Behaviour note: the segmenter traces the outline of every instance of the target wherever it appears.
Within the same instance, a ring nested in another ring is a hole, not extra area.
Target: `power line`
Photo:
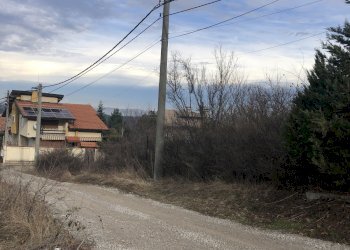
[[[162,18],[158,18],[139,33],[129,41],[117,50],[115,51],[107,57],[105,58],[97,64],[92,67],[87,71],[83,74],[76,78],[69,81],[55,89],[50,92],[51,93],[56,91],[66,86],[74,81],[75,81],[98,66],[113,56],[124,48],[131,43],[141,35],[145,32],[157,22]]]
[[[109,54],[118,46],[133,32],[151,15],[154,11],[166,3],[164,2],[165,3],[160,3],[158,4],[149,11],[141,20],[115,45],[107,52],[101,57],[96,61],[88,67],[82,71],[75,75],[63,81],[53,84],[44,86],[44,88],[56,86],[63,84],[78,77],[83,74],[88,70],[98,63],[102,60]],[[175,0],[173,0],[169,0],[166,2],[171,2]]]
[[[188,32],[175,36],[168,38],[171,39],[181,37],[195,33],[199,32],[200,31],[205,30],[218,26],[222,24],[238,18],[246,15],[256,11],[273,4],[281,0],[275,0],[273,1],[268,3],[261,6],[248,11],[225,20],[208,26],[201,28]]]
[[[322,34],[323,34],[327,33],[325,31],[323,32],[318,33],[305,37],[304,37],[300,39],[294,40],[284,43],[283,43],[269,47],[257,50],[246,52],[242,52],[242,54],[248,54],[261,52],[266,50],[273,49],[279,47],[280,47],[294,43],[308,39],[314,37],[318,36]]]
[[[265,7],[273,4],[281,0],[275,0],[273,1],[268,3],[236,16],[217,23],[206,27],[177,36],[176,37],[178,37],[187,35],[203,30],[207,29],[212,28],[221,24],[232,20],[248,14],[252,12],[256,11]],[[74,94],[79,91],[86,88],[86,87],[90,86],[100,80],[114,72],[127,64],[135,59],[139,56],[146,52],[146,51],[151,48],[148,48],[142,52],[135,57],[120,66],[90,83],[66,95],[67,96]],[[215,1],[208,3],[200,6],[204,6],[218,2],[219,1]],[[195,8],[196,7],[192,7],[187,10],[191,10]],[[152,45],[151,47],[155,46],[159,41],[157,41],[157,43]],[[186,10],[182,11],[179,11],[178,13],[182,13]],[[176,12],[172,14],[177,13],[177,12]],[[172,37],[172,38],[176,38],[174,37]]]
[[[274,12],[251,18],[228,23],[221,24],[216,26],[216,27],[220,27],[232,25],[232,24],[237,23],[245,22],[254,20],[270,16],[282,13],[300,8],[318,3],[324,1],[322,0],[315,0],[317,1],[308,2],[304,4],[289,8],[284,9]],[[193,31],[186,31],[184,32],[175,32],[171,34],[185,33],[189,33]]]
[[[135,56],[121,65],[107,73],[103,75],[97,79],[91,82],[76,90],[64,96],[70,96],[92,85],[102,79],[108,76],[114,72],[118,70],[131,62],[140,56],[145,53],[159,43],[160,41],[158,38],[157,41],[154,43],[153,43],[141,52],[139,53]]]
[[[169,14],[169,16],[175,15],[178,14],[192,10],[200,8],[206,6],[211,5],[218,2],[223,1],[221,0],[217,0],[215,1],[210,2],[200,5],[196,6],[183,10],[179,11]]]
[[[245,52],[241,52],[237,53],[238,55],[243,54],[250,54],[257,53],[268,50],[276,48],[281,47],[301,41],[314,37],[319,36],[319,35],[327,33],[327,32],[323,31],[325,32],[316,33],[309,36],[308,36],[298,39],[283,43],[268,47],[252,51]],[[195,58],[195,60],[203,60],[210,59],[212,58]]]
[[[98,66],[113,56],[132,42],[145,32],[162,18],[163,17],[159,17],[150,24],[144,29],[140,32],[134,37],[121,47],[108,56],[104,55],[103,59],[100,58],[98,62],[96,62],[88,68],[77,75],[76,76],[66,80],[66,81],[53,85],[46,86],[46,87],[55,86],[63,84],[63,85],[51,91],[50,93],[52,93],[66,86],[72,82],[78,79]],[[168,16],[174,15],[186,12],[216,3],[221,1],[223,0],[216,0],[210,2],[192,7],[179,11],[169,14]],[[119,45],[120,43],[107,53],[108,54],[109,53]]]

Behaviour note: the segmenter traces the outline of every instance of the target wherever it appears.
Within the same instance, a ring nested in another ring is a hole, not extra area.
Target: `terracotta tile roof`
[[[80,142],[80,138],[76,136],[67,136],[66,139],[67,142],[74,143]]]
[[[22,101],[16,100],[15,102],[21,113],[24,113],[23,107],[32,107],[36,108],[38,105],[35,103],[30,102],[32,101]],[[58,103],[59,104],[53,103],[42,103],[42,108],[64,108],[63,105],[64,104]]]
[[[91,105],[81,104],[62,104],[63,106],[64,107],[68,109],[76,119],[73,124],[70,124],[69,127],[70,129],[83,130],[108,130],[108,128],[104,123],[97,115],[96,111]]]
[[[79,130],[97,130],[99,131],[104,130],[108,130],[108,127],[104,123],[97,115],[96,111],[91,105],[85,104],[77,104],[57,103],[59,104],[51,103],[43,103],[42,106],[44,108],[49,108],[68,109],[74,117],[75,121],[71,124],[69,126],[70,129]],[[23,107],[37,107],[37,104],[29,101],[20,101],[16,100],[17,106],[22,114],[24,113]]]
[[[98,148],[98,144],[95,142],[81,142],[80,145],[82,148]]]
[[[0,117],[0,133],[4,133],[6,124],[6,117]]]

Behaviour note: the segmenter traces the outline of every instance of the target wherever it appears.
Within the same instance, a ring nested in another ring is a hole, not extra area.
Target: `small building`
[[[3,137],[5,132],[6,122],[6,118],[4,117],[0,117],[0,148],[2,145]]]
[[[95,110],[91,105],[83,104],[73,104],[61,103],[63,95],[44,93],[42,95],[42,107],[41,132],[40,149],[49,149],[69,147],[76,149],[82,149],[81,152],[85,152],[87,149],[96,150],[98,147],[98,142],[102,142],[102,132],[108,130],[107,126],[99,118]],[[7,147],[15,147],[19,150],[26,148],[26,152],[34,152],[37,125],[36,124],[38,109],[38,96],[36,91],[25,91],[13,90],[10,95],[9,112],[9,134]],[[29,153],[24,154],[30,154],[23,157],[19,160],[31,161],[35,158]],[[16,157],[9,157],[9,150],[4,150],[4,161],[9,160]]]

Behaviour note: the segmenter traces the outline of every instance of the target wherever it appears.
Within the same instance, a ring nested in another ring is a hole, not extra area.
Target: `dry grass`
[[[81,242],[75,239],[65,228],[65,223],[72,219],[67,215],[66,217],[67,221],[61,221],[57,219],[52,215],[51,211],[45,201],[46,191],[44,185],[34,191],[31,189],[31,183],[21,183],[19,182],[15,184],[4,181],[0,175],[0,249],[53,249],[56,247],[60,247],[64,249],[77,249]],[[91,249],[88,244],[80,246],[80,249]]]
[[[271,229],[275,229],[307,236],[341,243],[350,244],[350,204],[343,201],[338,201],[333,199],[312,201],[307,201],[304,195],[283,190],[278,190],[266,184],[236,183],[229,184],[218,181],[203,183],[197,183],[185,181],[168,179],[157,183],[138,177],[135,174],[125,173],[115,174],[102,174],[84,173],[70,178],[73,182],[95,184],[115,187],[123,191],[133,193],[141,196],[176,205],[196,211],[208,215],[238,221],[242,223]]]

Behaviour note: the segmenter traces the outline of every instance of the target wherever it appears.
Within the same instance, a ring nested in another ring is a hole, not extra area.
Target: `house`
[[[189,107],[188,109],[179,111],[177,110],[171,110],[169,109],[165,110],[165,126],[170,127],[199,127],[201,123],[202,118],[198,112],[194,112]]]
[[[6,123],[6,118],[4,117],[0,117],[0,146],[2,146],[2,142],[5,131]]]
[[[98,149],[98,142],[102,142],[102,132],[108,130],[107,126],[100,120],[92,106],[85,104],[73,104],[61,103],[63,95],[47,93],[42,93],[42,106],[41,133],[40,148],[52,149],[55,148],[69,147],[77,149]],[[13,90],[10,95],[9,112],[9,136],[7,144],[8,147],[25,147],[34,149],[36,136],[36,124],[38,103],[37,102],[38,96],[36,91],[27,91]]]

